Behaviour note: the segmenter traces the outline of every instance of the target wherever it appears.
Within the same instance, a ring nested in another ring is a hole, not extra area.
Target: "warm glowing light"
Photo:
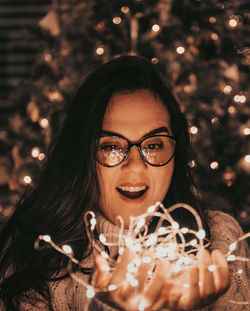
[[[106,243],[106,237],[102,234],[99,235],[99,239],[102,243]]]
[[[114,17],[113,19],[113,23],[118,25],[119,24],[121,23],[121,18],[119,17]]]
[[[210,163],[210,168],[214,170],[217,169],[218,169],[219,165],[220,164],[216,161],[214,161]]]
[[[43,128],[48,128],[49,124],[49,123],[48,119],[44,118],[43,118],[39,120],[39,125]]]
[[[104,54],[104,48],[102,47],[98,47],[96,50],[96,54],[99,55],[99,56]]]
[[[181,46],[180,46],[176,48],[176,52],[181,55],[182,54],[184,54],[185,50],[185,48]]]
[[[206,234],[204,230],[202,229],[200,230],[196,233],[196,236],[200,239],[204,239]]]
[[[235,107],[231,106],[228,107],[228,112],[231,114],[235,114],[236,112],[236,111]]]
[[[211,119],[211,123],[214,124],[218,123],[220,121],[218,117],[215,117]]]
[[[250,135],[250,128],[246,127],[248,128],[244,128],[243,132],[245,136],[246,135]]]
[[[245,103],[246,101],[246,97],[243,95],[241,95],[239,99],[240,104],[241,103]]]
[[[146,307],[147,304],[145,299],[142,299],[139,304],[138,306],[138,310],[140,311],[144,311]]]
[[[23,180],[26,184],[30,184],[32,181],[31,177],[27,175],[25,176],[24,176]]]
[[[160,30],[160,26],[158,24],[154,24],[152,27],[152,31],[157,32]]]
[[[93,288],[88,288],[86,292],[87,297],[89,298],[93,298],[95,296],[95,292]]]
[[[156,64],[160,61],[155,57],[151,59],[151,62],[154,64]]]
[[[250,155],[246,155],[244,158],[245,162],[250,163]]]
[[[235,103],[236,102],[240,102],[240,95],[235,95],[234,98]]]
[[[108,290],[111,291],[116,290],[117,289],[117,285],[113,284],[112,284],[108,286]]]
[[[189,164],[190,167],[193,168],[196,166],[196,163],[193,159]]]
[[[34,149],[33,147],[31,153],[32,157],[37,158],[40,152],[40,149],[38,147],[34,147]]]
[[[229,25],[231,28],[235,28],[236,27],[238,23],[236,19],[235,18],[231,18],[229,21]]]
[[[212,40],[217,41],[219,38],[218,34],[214,33],[212,33],[210,37],[211,37]]]
[[[62,248],[63,249],[65,253],[70,254],[72,253],[72,248],[68,245],[63,245]]]
[[[227,261],[234,261],[236,259],[235,255],[230,255],[227,257]]]
[[[214,265],[210,265],[208,268],[208,270],[212,272],[216,270],[216,266]]]
[[[235,249],[237,245],[234,241],[233,244],[232,242],[229,246],[230,251],[236,250]]]
[[[216,23],[216,18],[214,17],[210,17],[209,20],[210,23],[212,24]]]
[[[47,54],[44,56],[44,60],[47,62],[50,62],[52,59],[52,55],[51,54]]]
[[[48,235],[44,235],[43,238],[44,241],[49,242],[51,241],[51,237]]]
[[[196,126],[192,126],[190,129],[190,133],[194,135],[196,135],[198,132],[198,128]]]
[[[231,94],[232,90],[232,87],[230,85],[226,85],[223,89],[223,93],[227,95]]]
[[[128,8],[130,7],[124,6],[121,7],[121,12],[125,14],[129,13],[130,9]]]
[[[58,100],[60,97],[60,96],[59,92],[55,91],[56,92],[52,92],[48,93],[48,98],[49,96],[50,101]]]
[[[45,154],[44,153],[41,153],[38,155],[38,159],[41,161],[45,159]]]
[[[101,265],[101,269],[113,273],[116,269],[117,261],[106,253],[102,248],[112,246],[118,247],[119,254],[123,253],[126,248],[134,254],[127,263],[124,279],[118,284],[111,284],[100,290],[104,292],[116,290],[122,284],[134,287],[138,286],[139,282],[137,278],[141,263],[149,264],[150,268],[147,273],[148,282],[154,278],[156,269],[155,268],[158,261],[166,258],[170,264],[168,277],[175,273],[176,284],[189,288],[190,284],[177,279],[178,273],[191,268],[199,263],[196,254],[199,249],[203,249],[209,246],[209,242],[205,235],[205,231],[202,227],[202,221],[197,212],[190,206],[184,203],[178,203],[166,209],[161,202],[157,202],[154,206],[153,212],[147,212],[138,216],[130,216],[130,223],[128,229],[124,229],[124,223],[123,218],[119,217],[120,225],[119,233],[112,235],[115,241],[108,241],[103,234],[99,234],[99,241],[97,241],[96,235],[98,231],[93,232],[96,222],[94,211],[88,211],[84,216],[84,221],[86,226],[87,234],[93,248],[97,253],[102,255],[105,259]],[[184,227],[180,229],[178,223],[173,219],[171,213],[178,208],[184,208],[191,212],[195,218],[197,222],[198,231]],[[52,241],[49,235],[40,235],[35,242],[34,247],[38,250],[41,240],[47,241],[53,248],[69,257],[71,261],[77,264],[81,267],[81,263],[77,259],[73,257],[73,251],[69,245],[65,245],[61,248]],[[77,275],[70,264],[67,269],[71,277],[81,284],[87,289],[86,294],[88,298],[94,297],[95,291],[100,292],[99,288],[95,288],[87,281]],[[242,261],[249,261],[248,258],[237,257],[232,253],[240,240],[250,237],[249,232],[229,245],[229,251],[224,255],[227,261],[241,260]],[[147,219],[153,215],[154,216],[159,218],[158,223],[158,230],[151,232],[147,229]],[[136,297],[140,303],[137,310],[143,310],[146,306],[146,302],[142,303],[141,297]],[[213,263],[206,268],[212,272],[218,269]],[[186,238],[186,233],[194,236],[194,239]],[[186,246],[193,246],[191,250],[186,251]],[[240,268],[237,272],[239,274],[243,272]],[[177,236],[181,237],[178,243]]]

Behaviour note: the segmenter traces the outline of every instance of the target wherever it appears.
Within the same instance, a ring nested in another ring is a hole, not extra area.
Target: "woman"
[[[85,289],[66,274],[67,258],[49,248],[45,248],[40,251],[34,250],[34,242],[40,234],[49,234],[58,245],[70,244],[74,250],[75,256],[85,264],[84,275],[87,280],[90,273],[100,290],[112,282],[119,283],[124,277],[123,270],[132,254],[126,252],[118,264],[118,270],[106,278],[101,268],[100,257],[95,261],[82,217],[88,209],[99,215],[98,231],[103,233],[117,231],[116,216],[121,215],[128,227],[129,216],[135,216],[145,212],[149,205],[161,200],[167,208],[178,201],[192,205],[200,215],[203,225],[211,239],[211,249],[217,248],[226,254],[228,245],[243,233],[234,219],[220,212],[206,212],[199,207],[195,195],[189,165],[189,139],[187,123],[176,101],[160,75],[149,61],[138,57],[124,56],[102,65],[89,75],[76,94],[69,108],[62,131],[49,157],[47,164],[35,182],[35,187],[29,189],[17,206],[16,210],[1,234],[1,298],[7,310],[114,310],[135,310],[139,307],[132,290],[121,288],[109,294],[100,295],[90,300],[86,298]],[[237,293],[241,301],[246,298],[247,289],[246,273],[242,264],[242,274],[232,278],[228,291],[228,268],[221,251],[216,251],[211,254],[207,252],[199,254],[199,267],[190,271],[189,290],[184,292],[161,277],[163,270],[167,276],[168,265],[166,262],[156,269],[156,278],[147,289],[144,289],[147,269],[141,271],[140,287],[148,302],[147,310],[158,310],[165,307],[175,310],[198,308],[206,309],[205,305],[211,304],[211,310],[221,310],[221,306],[230,310],[243,310],[228,301]],[[191,229],[194,225],[192,219],[183,212],[175,215],[177,221]],[[219,267],[213,274],[205,269],[212,261]],[[246,245],[242,243],[237,251],[242,256],[247,258]],[[155,156],[151,149],[153,145],[165,151]],[[202,278],[202,286],[198,286]],[[227,290],[226,294],[218,299]]]

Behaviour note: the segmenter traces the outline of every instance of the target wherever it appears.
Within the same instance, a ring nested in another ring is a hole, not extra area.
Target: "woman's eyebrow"
[[[169,131],[167,127],[161,127],[154,129],[150,131],[145,134],[144,134],[142,138],[152,135],[164,132],[167,132],[169,135]]]
[[[167,127],[161,127],[154,129],[148,132],[141,137],[144,138],[148,136],[160,133],[167,132],[165,133],[169,134],[169,131]],[[101,136],[115,136],[120,137],[126,139],[128,139],[122,135],[115,132],[108,131],[106,130],[102,130],[101,132]]]

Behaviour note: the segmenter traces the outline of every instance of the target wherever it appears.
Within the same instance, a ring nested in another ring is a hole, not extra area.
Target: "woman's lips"
[[[146,185],[140,185],[132,186],[123,185],[116,187],[116,189],[122,198],[123,199],[127,201],[137,201],[140,199],[141,202],[145,197],[147,190],[148,192],[149,187]]]

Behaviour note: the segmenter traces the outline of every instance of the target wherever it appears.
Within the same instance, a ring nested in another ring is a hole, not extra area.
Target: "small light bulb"
[[[181,46],[180,46],[176,48],[176,52],[181,55],[184,54],[185,50],[185,48]]]
[[[124,6],[121,7],[121,12],[125,14],[129,13],[130,9],[128,8],[130,7]]]
[[[39,153],[38,158],[40,161],[44,160],[45,158],[45,154],[43,153]]]
[[[93,288],[88,288],[86,292],[87,297],[89,298],[93,298],[95,296],[95,292]]]
[[[95,218],[91,218],[90,222],[91,226],[95,227],[96,225],[96,219]]]
[[[161,234],[165,234],[167,231],[165,227],[161,227],[158,229],[158,233]]]
[[[230,255],[227,257],[227,261],[234,261],[236,259],[235,255]]]
[[[188,232],[188,228],[184,227],[181,229],[181,231],[184,235],[185,234]]]
[[[147,210],[148,213],[153,213],[155,211],[156,207],[157,206],[154,205],[150,206]]]
[[[47,54],[44,56],[44,60],[47,62],[50,62],[52,59],[52,55],[51,54]]]
[[[49,242],[51,241],[51,237],[48,235],[44,235],[43,238],[44,241]]]
[[[121,23],[121,18],[119,17],[114,17],[113,19],[113,23],[117,25]]]
[[[154,24],[152,27],[152,31],[157,32],[160,30],[160,26],[158,24]]]
[[[68,245],[63,245],[62,248],[63,249],[65,253],[70,254],[72,253],[72,248]]]
[[[232,87],[230,85],[226,85],[223,89],[223,93],[227,95],[231,94],[232,90]]]
[[[206,234],[204,230],[202,229],[200,230],[196,233],[196,236],[200,239],[204,239]]]
[[[194,239],[190,241],[190,245],[195,246],[197,244],[197,240],[195,239]]]
[[[214,170],[217,169],[218,169],[219,165],[220,164],[216,161],[214,161],[210,163],[210,168]]]
[[[174,230],[178,230],[179,228],[179,223],[175,222],[172,223],[172,227]]]
[[[109,256],[108,255],[105,251],[102,251],[101,254],[101,256],[107,259],[108,259]]]
[[[99,235],[99,239],[104,245],[106,242],[106,237],[102,234]]]
[[[208,268],[209,271],[212,272],[216,270],[216,266],[214,265],[210,265]]]
[[[134,287],[138,286],[139,283],[137,279],[133,279],[133,281],[132,279],[130,283],[132,287]]]
[[[32,157],[37,158],[39,156],[40,150],[38,147],[33,147],[31,153]]]
[[[108,286],[108,290],[111,291],[116,290],[117,289],[117,285],[113,284],[111,284]]]
[[[243,272],[242,268],[241,270],[240,268],[237,272],[238,274],[242,274]]]
[[[245,103],[246,102],[246,98],[245,95],[241,95],[239,98],[239,102],[241,103]]]
[[[198,132],[198,128],[196,126],[192,126],[190,129],[190,133],[194,135],[196,135]]]
[[[245,136],[246,135],[250,135],[250,128],[244,128],[243,132]]]
[[[152,258],[148,256],[146,256],[142,258],[142,262],[145,263],[150,263],[152,260]]]
[[[235,95],[234,97],[234,101],[238,103],[239,101],[240,103],[240,95]]]
[[[231,114],[235,114],[236,112],[236,111],[235,107],[231,106],[228,107],[228,112]]]
[[[104,48],[102,47],[98,47],[96,50],[96,54],[99,55],[99,56],[104,54]]]
[[[231,28],[235,28],[236,27],[238,23],[236,19],[235,18],[231,18],[229,21],[229,25]]]
[[[153,64],[157,64],[159,62],[158,58],[155,57],[151,59],[151,61]]]
[[[229,249],[232,251],[235,250],[235,249],[237,245],[237,244],[238,243],[234,242],[229,245]]]
[[[214,17],[210,17],[209,20],[210,23],[213,24],[216,22],[216,18]]]
[[[23,181],[27,184],[31,184],[32,180],[30,176],[26,175],[25,177],[24,175]]]
[[[250,155],[246,155],[244,158],[245,162],[250,163]]]
[[[39,125],[43,128],[47,128],[49,126],[49,122],[48,119],[44,118],[43,118],[39,120]]]
[[[147,304],[145,299],[141,299],[141,300],[138,306],[138,310],[140,311],[144,311],[146,307]]]

